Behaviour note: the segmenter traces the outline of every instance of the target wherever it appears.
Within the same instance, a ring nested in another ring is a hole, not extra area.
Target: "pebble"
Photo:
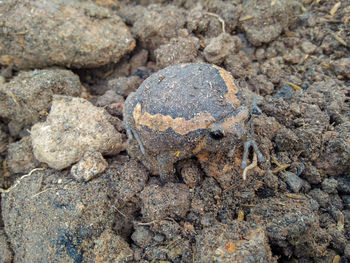
[[[300,178],[295,174],[287,171],[288,172],[281,173],[281,176],[282,178],[288,185],[294,193],[298,193],[303,185],[304,184],[302,179]]]

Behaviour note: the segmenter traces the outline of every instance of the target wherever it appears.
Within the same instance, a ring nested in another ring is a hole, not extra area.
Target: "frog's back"
[[[207,64],[199,64],[192,63],[188,64],[181,64],[169,67],[159,71],[151,76],[143,82],[138,91],[138,98],[143,110],[152,115],[159,114],[166,116],[170,116],[173,118],[184,118],[188,121],[201,113],[210,113],[215,120],[222,118],[223,114],[234,111],[234,107],[227,98],[230,95],[237,92],[232,79],[225,79],[220,72],[220,68]],[[231,83],[227,83],[229,80]]]

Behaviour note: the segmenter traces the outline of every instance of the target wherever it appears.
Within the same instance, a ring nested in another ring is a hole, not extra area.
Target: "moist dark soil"
[[[304,262],[350,262],[350,2],[346,0],[196,0],[137,0],[80,1],[62,0],[17,0],[0,2],[0,188],[1,193],[0,230],[0,262]],[[253,150],[248,155],[248,169],[241,169],[245,141],[239,142],[230,155],[224,151],[204,152],[175,163],[175,181],[165,182],[159,179],[157,156],[141,154],[137,141],[128,140],[123,118],[123,107],[126,99],[147,77],[166,67],[180,63],[207,63],[222,67],[232,74],[239,89],[246,91],[260,110],[252,114],[249,132],[265,159],[257,161]]]

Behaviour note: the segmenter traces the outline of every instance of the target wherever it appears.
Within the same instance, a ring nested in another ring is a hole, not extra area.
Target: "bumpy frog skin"
[[[137,91],[129,95],[125,103],[123,117],[129,140],[136,140],[144,156],[152,155],[157,157],[160,177],[163,182],[174,180],[174,163],[180,160],[194,156],[202,152],[228,151],[232,156],[235,146],[246,140],[247,134],[246,124],[250,116],[248,107],[244,105],[244,100],[230,73],[215,65],[189,63],[191,64],[181,64],[165,68],[152,75],[143,82]]]

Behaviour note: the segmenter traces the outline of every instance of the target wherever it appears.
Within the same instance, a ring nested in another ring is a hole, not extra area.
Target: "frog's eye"
[[[224,134],[219,130],[217,130],[209,133],[210,137],[214,139],[215,140],[221,140],[224,136]]]

